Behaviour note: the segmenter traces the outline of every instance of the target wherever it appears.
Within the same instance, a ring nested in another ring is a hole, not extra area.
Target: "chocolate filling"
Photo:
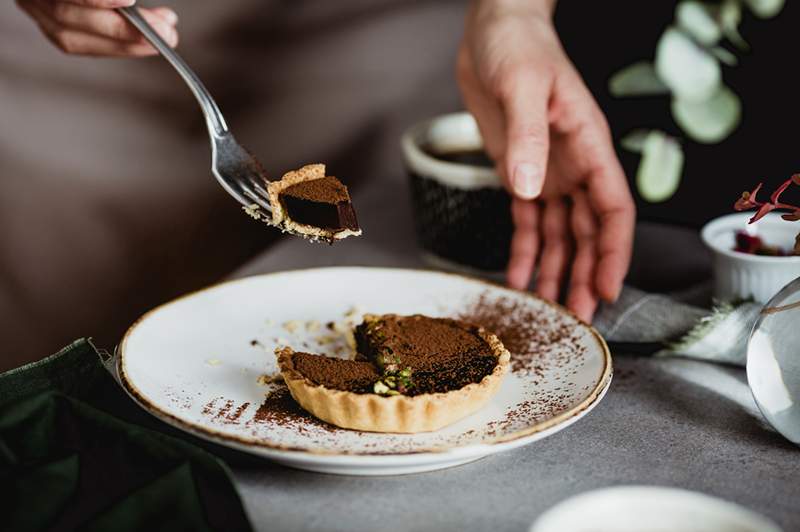
[[[426,317],[421,315],[407,316],[386,316],[363,323],[356,328],[356,340],[360,354],[383,370],[411,369],[413,386],[404,394],[411,395],[445,392],[461,388],[471,383],[479,382],[497,366],[497,358],[486,341],[477,334],[478,328],[452,319]]]
[[[373,364],[365,361],[357,361],[332,358],[320,355],[298,352],[293,354],[292,359],[295,369],[308,379],[317,384],[333,389],[352,391],[358,393],[369,393],[373,392],[373,386],[380,376]]]
[[[494,370],[498,362],[489,344],[478,335],[478,328],[456,320],[415,315],[406,317],[389,315],[368,319],[356,328],[355,334],[359,360],[343,360],[305,353],[294,353],[293,358],[295,369],[314,383],[328,388],[363,393],[377,393],[414,395],[452,391],[480,381]],[[385,392],[379,392],[380,387],[385,388]]]
[[[279,198],[288,217],[297,223],[337,231],[348,229],[356,231],[360,228],[346,187],[336,177],[328,176],[323,178],[300,182],[290,186],[280,192]]]

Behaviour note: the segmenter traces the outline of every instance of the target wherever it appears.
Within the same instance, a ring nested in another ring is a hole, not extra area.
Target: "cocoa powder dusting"
[[[245,402],[240,405],[236,406],[233,400],[227,400],[222,397],[217,397],[205,404],[202,409],[202,414],[218,422],[225,424],[234,424],[238,423],[240,418],[250,405],[250,402]],[[220,401],[223,401],[222,406],[217,406]]]
[[[256,424],[274,424],[281,427],[296,429],[300,431],[306,430],[312,427],[320,429],[326,432],[332,432],[341,430],[316,418],[302,409],[299,404],[295,402],[286,386],[281,386],[268,393],[265,399],[247,425]]]
[[[511,364],[513,372],[542,376],[546,368],[544,363],[555,363],[560,366],[567,364],[572,355],[580,355],[583,349],[578,342],[575,325],[551,312],[547,313],[537,311],[529,302],[519,298],[491,295],[487,292],[481,295],[456,316],[459,319],[481,326],[498,336],[511,354]],[[553,351],[556,344],[560,347],[559,351],[561,360],[553,361],[545,361],[544,355]]]
[[[322,178],[299,182],[284,189],[281,193],[282,196],[289,196],[312,201],[331,203],[349,202],[350,198],[347,188],[336,177],[330,176]]]

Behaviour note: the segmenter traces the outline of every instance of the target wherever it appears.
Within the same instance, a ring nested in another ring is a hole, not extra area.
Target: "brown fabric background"
[[[163,59],[99,59],[67,56],[52,47],[12,2],[0,3],[0,335],[5,343],[0,370],[46,354],[80,335],[94,335],[101,346],[111,346],[132,320],[149,307],[221,277],[269,244],[276,233],[250,221],[217,185],[210,173],[210,152],[202,118],[188,90]],[[271,176],[309,162],[327,162],[330,171],[358,189],[359,180],[382,179],[382,170],[399,166],[397,140],[403,128],[421,118],[461,107],[452,72],[465,2],[387,0],[190,2],[186,0],[165,2],[180,13],[181,51],[215,96],[236,136],[261,159]]]

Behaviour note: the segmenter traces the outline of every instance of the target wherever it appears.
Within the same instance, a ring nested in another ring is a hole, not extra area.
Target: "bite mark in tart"
[[[510,355],[497,337],[482,328],[455,320],[422,316],[367,315],[355,331],[358,353],[356,360],[337,359],[315,354],[296,352],[287,347],[277,351],[279,367],[292,396],[306,410],[320,419],[340,427],[367,431],[411,433],[437,430],[469,415],[483,407],[497,391],[508,368]]]
[[[361,232],[347,187],[335,177],[325,175],[325,164],[312,164],[287,173],[278,181],[270,182],[267,187],[272,211],[272,223],[285,231],[301,235],[314,240],[325,240],[331,243],[349,236],[359,236]]]

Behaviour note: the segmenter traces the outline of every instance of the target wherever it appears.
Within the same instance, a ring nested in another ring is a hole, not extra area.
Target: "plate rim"
[[[602,336],[594,327],[578,317],[568,309],[559,304],[539,297],[528,291],[511,288],[496,282],[457,273],[421,268],[403,268],[360,266],[334,266],[330,267],[315,267],[276,271],[217,282],[174,298],[147,311],[134,321],[126,331],[117,347],[117,371],[120,383],[128,395],[141,407],[155,417],[197,436],[207,437],[216,442],[231,442],[245,446],[304,455],[323,456],[395,457],[413,455],[445,453],[455,449],[490,448],[518,440],[548,430],[592,409],[604,396],[612,377],[612,358],[608,345]],[[322,448],[299,447],[267,442],[262,440],[224,433],[180,418],[162,409],[144,395],[130,380],[125,371],[125,357],[127,342],[138,326],[155,313],[169,306],[202,293],[225,286],[249,281],[253,279],[308,272],[357,269],[406,273],[410,272],[455,277],[470,282],[510,291],[549,306],[559,313],[568,315],[587,329],[601,348],[604,366],[602,373],[595,386],[583,401],[558,415],[515,432],[495,437],[474,444],[456,445],[444,445],[401,452],[384,453],[371,451],[367,452],[333,451]]]

